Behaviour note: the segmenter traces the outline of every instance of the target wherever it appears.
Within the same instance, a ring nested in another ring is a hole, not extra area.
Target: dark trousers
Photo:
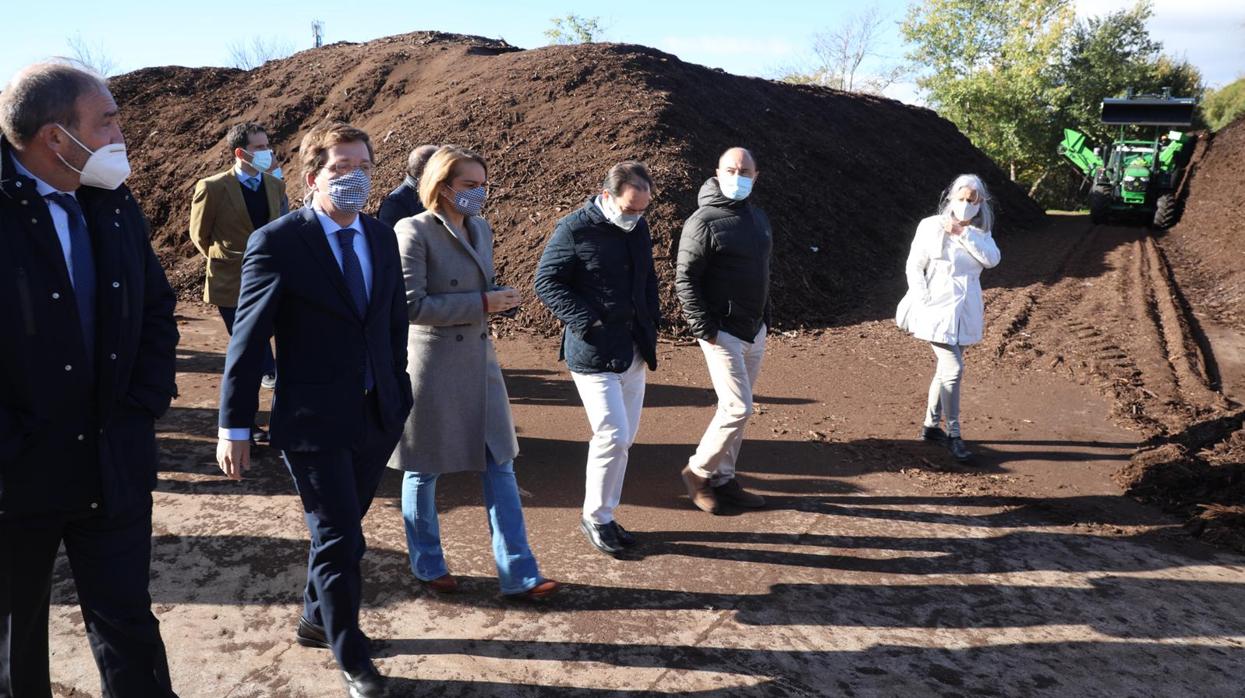
[[[0,698],[51,698],[48,637],[49,605],[53,569],[59,546],[63,541],[74,580],[89,643],[100,671],[103,695],[107,698],[151,697],[175,698],[158,622],[152,612],[148,589],[151,547],[151,510],[149,499],[147,506],[108,517],[48,518],[26,521],[0,521]]]
[[[362,593],[361,561],[366,549],[361,521],[371,504],[389,458],[401,433],[383,431],[375,397],[367,400],[365,429],[352,448],[310,452],[287,451],[283,454],[302,502],[311,539],[304,599],[304,615],[307,620],[323,627],[339,665],[344,671],[357,672],[368,666],[370,655],[367,639],[359,628],[358,620]]]
[[[276,368],[275,361],[271,346],[271,342],[266,343],[265,352],[262,363],[262,375],[276,375]],[[228,307],[218,306],[219,312],[223,320],[228,333],[231,337],[233,333],[233,328],[236,316],[236,307]]]

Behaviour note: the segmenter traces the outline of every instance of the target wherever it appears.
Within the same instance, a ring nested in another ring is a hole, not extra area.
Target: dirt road
[[[1170,409],[1195,409],[1204,395],[1166,353],[1140,349],[1154,332],[1140,318],[1153,317],[1154,288],[1120,281],[1146,277],[1146,243],[1125,229],[1090,229],[1081,219],[1065,219],[1030,235],[1005,240],[1003,266],[988,278],[988,340],[970,352],[964,406],[965,432],[980,454],[971,466],[956,466],[941,450],[914,443],[933,355],[883,318],[889,299],[878,300],[877,320],[773,339],[739,469],[772,506],[762,511],[713,518],[689,507],[677,474],[711,415],[712,395],[698,348],[663,343],[618,517],[643,543],[634,559],[610,560],[589,547],[577,531],[588,426],[551,339],[499,339],[524,454],[517,463],[530,534],[544,573],[568,583],[567,593],[545,606],[516,605],[498,597],[478,479],[466,474],[441,480],[442,531],[452,571],[467,580],[464,594],[436,597],[423,590],[407,570],[395,475],[387,477],[368,520],[364,630],[381,642],[378,666],[399,681],[398,695],[501,696],[676,694],[807,696],[1239,696],[1245,663],[1245,557],[1211,549],[1186,536],[1176,521],[1121,496],[1111,477],[1143,437],[1146,422],[1126,419],[1132,409],[1161,424]],[[204,308],[183,306],[180,399],[161,426],[164,463],[157,495],[152,590],[181,696],[335,696],[343,694],[329,654],[292,643],[304,575],[307,536],[287,472],[270,453],[242,484],[222,480],[213,463],[216,393],[226,340],[218,319]],[[98,696],[98,683],[63,559],[52,604],[53,669],[59,695]]]

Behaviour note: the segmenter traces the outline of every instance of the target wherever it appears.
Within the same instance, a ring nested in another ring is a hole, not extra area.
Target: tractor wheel
[[[1174,194],[1168,193],[1160,196],[1156,202],[1156,208],[1153,221],[1154,227],[1160,229],[1167,229],[1173,226],[1177,221],[1179,216],[1178,203]]]
[[[1095,224],[1103,224],[1108,222],[1111,199],[1111,191],[1108,187],[1096,186],[1090,192],[1088,201],[1091,222]]]

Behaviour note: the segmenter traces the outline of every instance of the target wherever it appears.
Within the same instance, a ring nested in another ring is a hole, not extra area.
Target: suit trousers
[[[400,436],[400,431],[384,431],[377,402],[374,394],[365,403],[365,427],[351,448],[330,449],[312,452],[284,451],[283,457],[292,476],[303,506],[310,542],[303,615],[311,623],[323,627],[337,662],[344,671],[357,672],[367,667],[370,661],[369,642],[358,626],[362,594],[361,561],[367,548],[361,523],[372,502],[389,458]]]
[[[753,412],[754,390],[760,371],[766,344],[767,328],[763,325],[750,343],[723,331],[718,332],[714,345],[702,340],[698,340],[706,359],[710,376],[718,401],[716,411],[688,465],[698,476],[710,479],[712,486],[719,486],[734,478],[736,465],[747,421]]]
[[[583,404],[593,435],[590,441],[586,467],[585,496],[582,512],[583,518],[598,524],[607,524],[614,520],[613,511],[619,504],[629,457],[629,451],[637,436],[646,387],[647,364],[637,349],[629,368],[622,372],[570,373]]]
[[[144,506],[110,516],[46,517],[29,520],[0,521],[0,698],[51,698],[48,636],[49,606],[54,564],[60,544],[64,543],[88,639],[101,676],[102,695],[106,698],[128,698],[132,696],[175,698],[158,621],[152,613],[149,589],[151,543],[151,499]]]

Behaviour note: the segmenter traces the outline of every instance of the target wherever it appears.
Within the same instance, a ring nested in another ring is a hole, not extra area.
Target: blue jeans
[[[516,594],[529,590],[542,581],[535,558],[528,544],[525,524],[512,461],[496,464],[490,454],[487,458],[486,470],[482,475],[485,502],[492,539],[492,544],[502,594]],[[435,506],[435,491],[438,474],[413,472],[406,472],[403,479],[402,492],[402,507],[412,573],[420,580],[431,581],[449,573],[441,546],[438,516]]]

